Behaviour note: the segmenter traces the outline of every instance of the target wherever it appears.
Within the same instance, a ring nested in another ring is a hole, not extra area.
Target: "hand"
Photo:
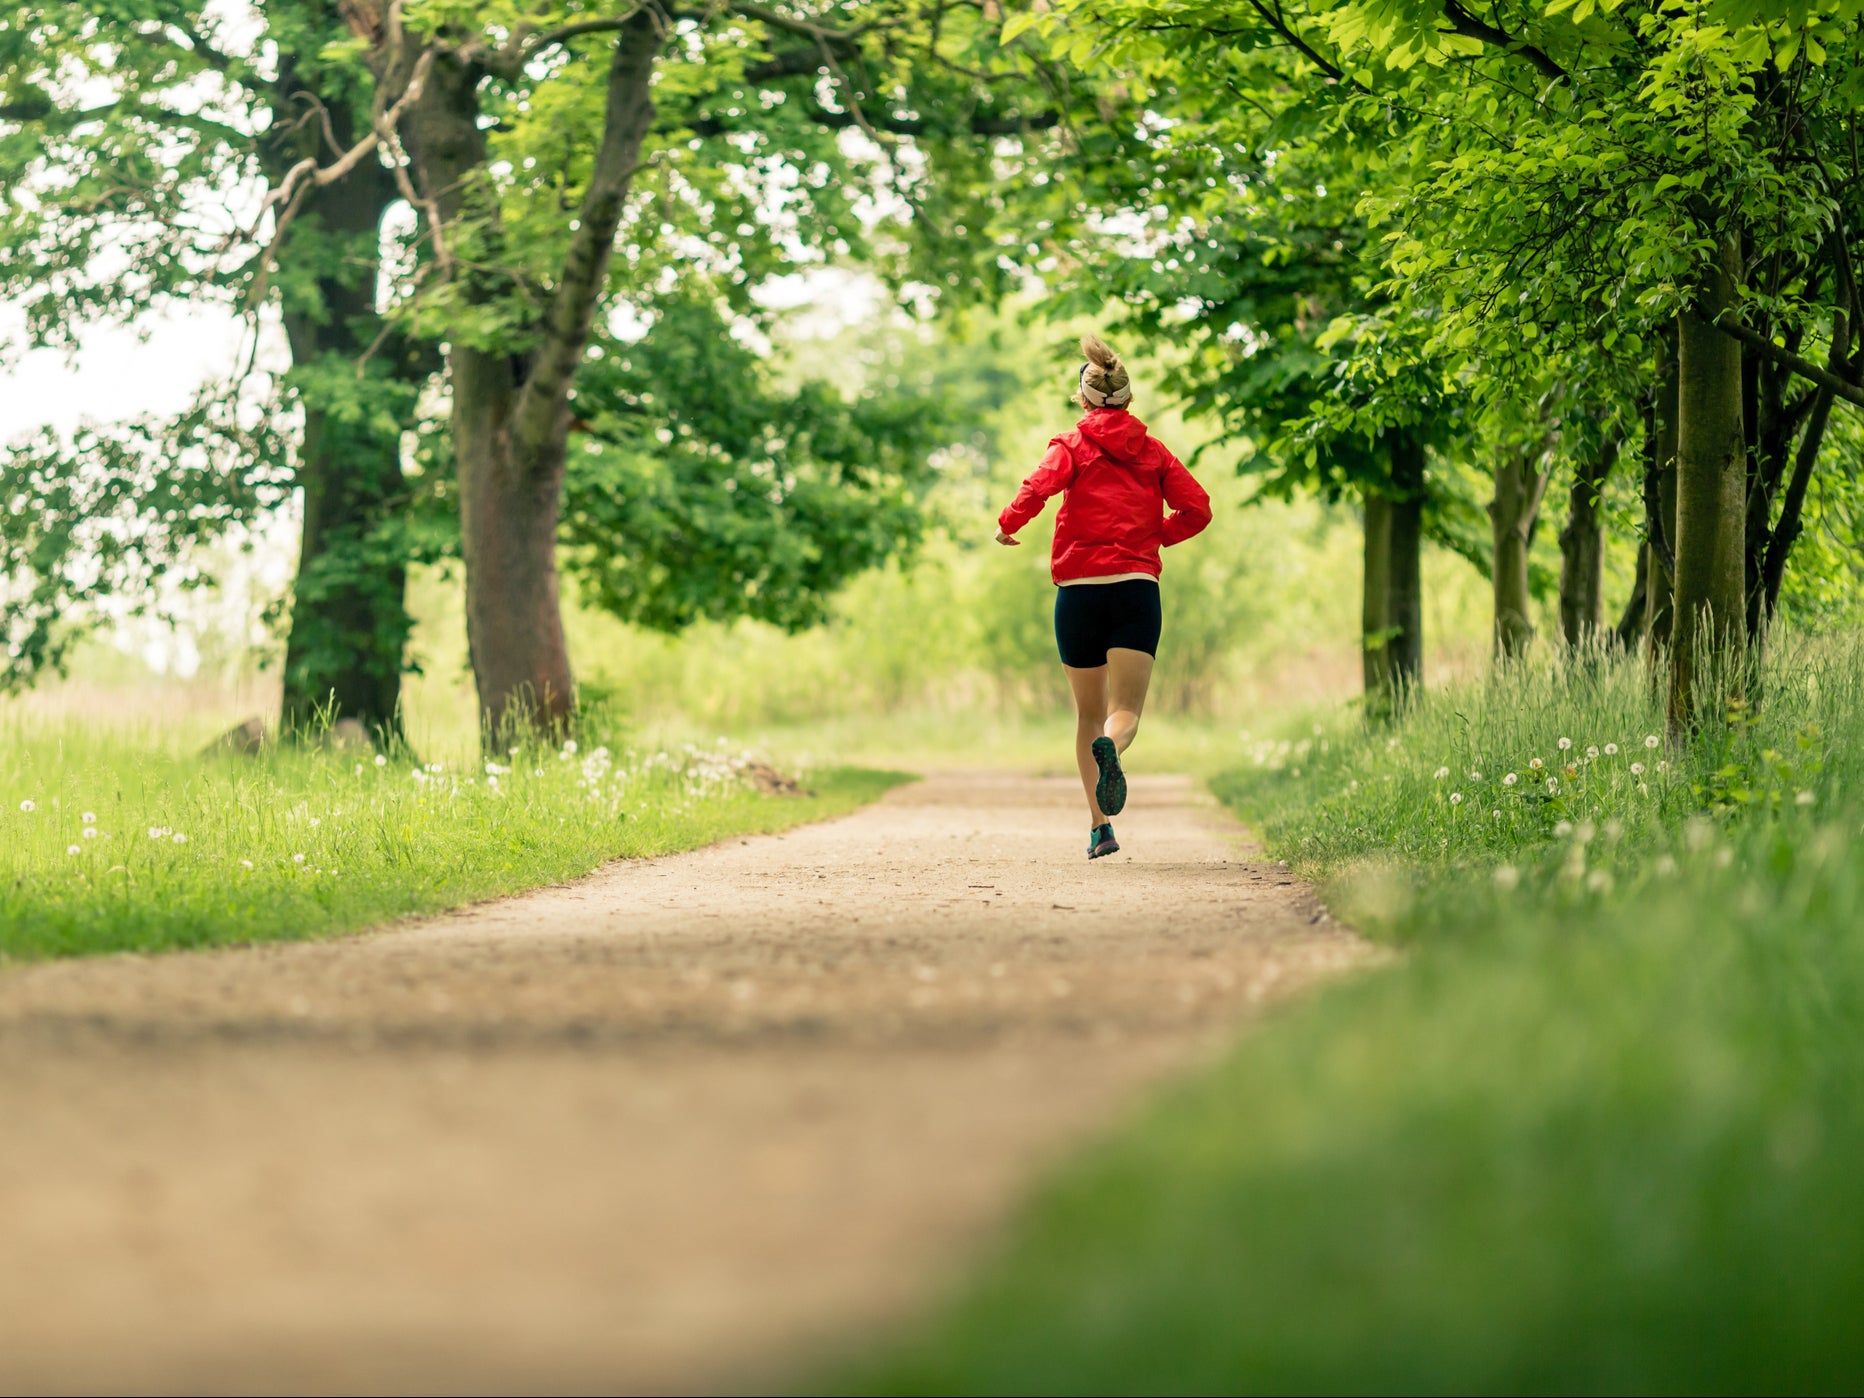
[[[995,538],[996,543],[1007,546],[1020,546],[1020,541],[1000,528],[996,531]]]

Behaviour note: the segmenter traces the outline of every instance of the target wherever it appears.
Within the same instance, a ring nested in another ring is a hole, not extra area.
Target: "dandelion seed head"
[[[86,826],[81,832],[82,838],[87,839],[91,839],[96,837],[98,833],[95,827]]]
[[[1644,763],[1638,762],[1634,762],[1630,764],[1629,771],[1634,776],[1642,776],[1645,771]]]
[[[1586,754],[1589,759],[1596,759],[1600,754],[1600,749],[1596,746],[1589,745],[1586,749]]]
[[[1512,786],[1518,783],[1518,774],[1511,772],[1505,775],[1502,783],[1506,786]]]
[[[77,844],[72,844],[67,847],[67,855],[78,855],[81,851],[81,846]]]
[[[1572,746],[1572,739],[1565,737],[1558,738],[1557,747],[1562,751],[1569,750]]]
[[[292,856],[294,864],[301,865],[305,862],[305,855],[301,853],[297,853]]]
[[[242,868],[249,870],[254,867],[253,861],[247,859],[243,859],[239,861]]]
[[[1808,790],[1801,790],[1795,796],[1795,805],[1802,807],[1808,807],[1814,804],[1815,800],[1814,792]]]
[[[80,818],[82,826],[94,826],[97,818],[94,812],[83,812]]]
[[[1547,781],[1547,789],[1549,793],[1557,793],[1559,789],[1559,783],[1557,779],[1549,777]]]
[[[1619,752],[1619,746],[1615,743],[1607,743],[1604,748],[1604,753],[1608,756],[1616,756]]]
[[[1654,750],[1660,746],[1661,739],[1656,735],[1648,735],[1644,741],[1644,746],[1648,749]]]
[[[36,808],[36,803],[29,799],[20,801],[19,809],[24,813],[32,813]]]
[[[1452,805],[1459,805],[1463,800],[1463,795],[1459,792],[1453,792],[1449,799]]]
[[[1545,767],[1543,759],[1536,757],[1531,759],[1528,765],[1531,770],[1539,771]]]
[[[374,765],[379,768],[385,767],[388,763],[388,758],[383,754],[378,753],[374,756],[373,761]]]
[[[1446,766],[1440,766],[1433,775],[1435,779],[1440,780],[1446,778],[1449,774],[1449,768]]]
[[[177,832],[172,835],[172,843],[179,845],[187,843],[187,835]]]

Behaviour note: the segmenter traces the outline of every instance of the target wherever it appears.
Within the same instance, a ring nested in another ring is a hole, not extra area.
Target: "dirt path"
[[[879,805],[826,825],[608,869],[578,883],[361,938],[214,953],[43,964],[0,975],[0,1389],[690,1389],[772,1382],[825,1342],[856,1342],[952,1276],[1042,1163],[1118,1112],[1141,1086],[1222,1041],[1252,1006],[1356,960],[1364,951],[1275,866],[1248,862],[1234,826],[1184,778],[1138,779],[1120,829],[1130,852],[1089,866],[1076,849],[1079,792],[1073,781],[952,773],[895,792]]]

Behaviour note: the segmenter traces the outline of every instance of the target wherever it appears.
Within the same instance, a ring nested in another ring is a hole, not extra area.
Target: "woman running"
[[[1082,338],[1083,364],[1073,400],[1087,411],[1074,429],[1052,439],[1043,461],[998,519],[997,543],[1017,546],[1015,533],[1040,514],[1051,495],[1065,493],[1055,527],[1050,573],[1057,587],[1054,621],[1058,646],[1077,712],[1076,754],[1090,813],[1089,860],[1115,853],[1119,848],[1109,819],[1126,804],[1126,782],[1119,759],[1136,734],[1161,631],[1160,549],[1196,536],[1212,519],[1208,496],[1178,459],[1128,411],[1132,395],[1127,369],[1101,340],[1091,335]]]

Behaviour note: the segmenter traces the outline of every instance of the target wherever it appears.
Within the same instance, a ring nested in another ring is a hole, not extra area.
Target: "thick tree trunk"
[[[1529,547],[1544,485],[1545,475],[1530,464],[1525,452],[1510,451],[1496,468],[1493,498],[1487,508],[1491,524],[1494,654],[1502,661],[1524,655],[1534,635],[1529,613]]]
[[[1738,244],[1732,238],[1725,241],[1716,265],[1705,275],[1694,305],[1678,318],[1679,395],[1673,636],[1667,721],[1673,741],[1693,729],[1707,708],[1718,707],[1729,695],[1697,692],[1707,675],[1739,687],[1745,647],[1745,495],[1747,464],[1742,418],[1743,369],[1740,345],[1714,327],[1717,316],[1732,303],[1740,268]]]
[[[1615,436],[1607,439],[1596,456],[1578,462],[1569,496],[1568,519],[1559,536],[1562,558],[1559,603],[1563,636],[1569,649],[1576,650],[1593,643],[1603,624],[1602,574],[1604,537],[1600,495],[1615,465],[1621,444]]]
[[[1390,532],[1390,577],[1388,628],[1395,633],[1390,643],[1390,680],[1396,700],[1400,703],[1423,682],[1423,633],[1421,567],[1422,517],[1425,500],[1423,443],[1410,432],[1395,433],[1391,440],[1393,493]]]
[[[1362,655],[1364,695],[1368,710],[1388,711],[1390,694],[1389,618],[1390,614],[1391,500],[1376,489],[1368,486],[1363,494],[1364,528],[1362,604]]]
[[[400,505],[404,489],[398,435],[377,432],[369,422],[354,423],[307,404],[298,477],[303,489],[303,527],[285,662],[281,722],[285,731],[303,731],[322,718],[356,720],[373,733],[391,737],[399,732],[399,701],[406,643],[412,624],[405,604],[406,564],[390,515]]]
[[[468,638],[484,729],[495,742],[517,725],[551,731],[562,728],[574,711],[574,690],[560,608],[556,545],[574,374],[583,357],[640,148],[652,122],[651,75],[661,36],[655,11],[642,10],[621,29],[608,66],[604,131],[557,281],[537,327],[535,351],[520,358],[456,342],[449,349],[454,444],[460,492]],[[445,225],[452,225],[468,201],[493,241],[498,239],[496,211],[477,178],[487,155],[478,115],[479,70],[447,58],[436,62],[408,121],[411,155]],[[469,282],[468,295],[487,302],[512,295],[509,285]]]
[[[302,732],[321,718],[355,720],[376,735],[398,735],[401,679],[411,620],[405,605],[406,557],[394,533],[405,490],[400,458],[401,409],[427,371],[412,356],[379,354],[371,376],[351,382],[347,370],[375,341],[382,325],[375,304],[380,219],[396,196],[390,176],[371,161],[314,194],[291,233],[317,240],[313,265],[323,268],[306,292],[287,288],[283,318],[295,368],[305,371],[335,361],[345,371],[308,378],[301,389],[305,420],[297,473],[303,508],[300,556],[293,591],[282,686],[281,730]],[[347,146],[355,137],[347,105],[332,97],[329,116],[338,145]],[[297,83],[289,68],[279,79],[280,106],[296,113]],[[280,162],[316,151],[321,131],[312,125],[297,148],[278,152]]]

